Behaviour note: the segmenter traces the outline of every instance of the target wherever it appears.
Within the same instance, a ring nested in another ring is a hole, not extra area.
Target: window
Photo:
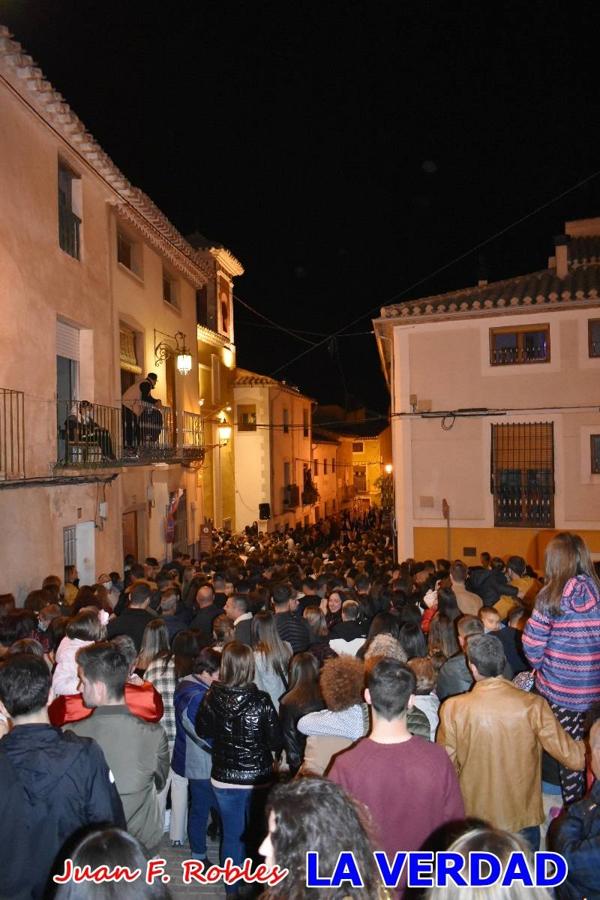
[[[332,474],[335,474],[336,470],[336,460],[334,456],[331,460],[331,470]]]
[[[323,475],[327,475],[328,473],[328,462],[327,458],[324,458],[323,461]]]
[[[141,245],[131,238],[121,230],[117,231],[117,261],[140,278],[142,274],[141,255]]]
[[[589,320],[588,325],[589,355],[591,357],[600,357],[600,319],[595,319],[593,320]]]
[[[217,309],[215,297],[213,293],[209,291],[207,286],[204,286],[196,291],[196,299],[197,324],[216,332],[217,330]]]
[[[290,486],[291,482],[291,474],[290,476],[291,469],[291,465],[289,461],[285,461],[283,465],[283,470],[284,472],[283,477],[284,487]]]
[[[359,441],[360,442],[353,442],[352,445],[352,452],[355,453],[363,453],[364,451],[364,443]]]
[[[256,405],[244,404],[246,405],[238,405],[237,410],[237,419],[238,431],[247,432],[256,431]]]
[[[309,437],[309,414],[307,409],[303,409],[303,434],[304,438]]]
[[[600,474],[600,434],[590,434],[591,448],[591,474]]]
[[[554,527],[554,474],[553,423],[533,423],[529,424],[492,425],[491,470],[491,490],[494,496],[494,520],[496,526]]]
[[[357,492],[366,492],[367,488],[366,477],[366,466],[359,466],[358,467],[354,467],[353,476],[354,487]]]
[[[76,526],[63,527],[63,550],[64,566],[65,568],[76,565],[76,560],[77,556],[76,549]]]
[[[76,213],[81,211],[81,191],[80,178],[73,173],[65,164],[59,161],[58,174],[58,204],[59,244],[62,250],[76,259],[80,259],[80,233],[81,217]]]
[[[229,282],[222,276],[219,279],[218,289],[219,296],[220,332],[229,338],[231,323],[230,325],[231,315],[231,302],[230,298],[231,292],[231,287]]]
[[[285,408],[283,410],[283,433],[289,433],[289,410]]]
[[[494,366],[550,362],[550,333],[548,324],[517,327],[501,328],[494,328],[490,330],[490,364]]]
[[[314,459],[313,462],[313,473],[315,477],[319,475],[319,463],[318,459]]]
[[[142,374],[142,369],[138,359],[136,341],[136,335],[132,329],[124,325],[120,325],[120,369],[136,374]]]
[[[163,300],[173,306],[178,308],[178,287],[177,280],[170,275],[167,271],[163,269],[163,276],[162,280],[163,288]]]

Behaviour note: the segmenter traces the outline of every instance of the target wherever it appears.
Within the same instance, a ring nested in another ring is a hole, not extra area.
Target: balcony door
[[[74,411],[74,405],[79,398],[79,330],[58,319],[56,335],[56,376],[58,459],[66,461],[67,451],[67,420]]]
[[[177,446],[176,423],[177,398],[176,393],[176,366],[174,356],[169,356],[165,362],[166,372],[166,404],[171,412],[167,415],[163,415],[163,426],[165,430],[165,440],[168,446],[175,448]]]

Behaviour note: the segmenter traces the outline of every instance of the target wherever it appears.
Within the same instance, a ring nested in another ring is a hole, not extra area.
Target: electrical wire
[[[343,326],[325,337],[310,348],[303,351],[273,371],[270,377],[274,377],[280,372],[299,360],[313,350],[321,346],[381,308],[393,303],[410,293],[420,286],[451,267],[519,225],[536,215],[556,202],[599,176],[600,170],[597,170],[585,178],[546,201],[527,213],[447,262],[439,266],[431,272],[414,282],[406,288],[353,319]]]
[[[314,346],[314,342],[307,339],[301,336],[296,332],[283,326],[266,316],[244,301],[237,295],[233,293],[233,299],[262,319],[271,327],[281,331],[307,344],[311,347]]]

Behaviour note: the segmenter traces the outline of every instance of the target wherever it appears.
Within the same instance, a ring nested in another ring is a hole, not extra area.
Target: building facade
[[[131,185],[5,29],[0,29],[0,196],[0,301],[3,323],[0,338],[0,514],[7,525],[0,550],[4,589],[22,597],[50,573],[62,575],[65,564],[77,564],[82,583],[94,583],[98,572],[123,569],[123,552],[167,558],[173,546],[194,547],[202,512],[196,469],[206,456],[197,373],[197,294],[211,279],[211,269],[143,192]],[[151,396],[160,404],[122,403],[128,391],[140,396],[137,385],[151,371],[159,377]]]
[[[202,515],[217,528],[236,531],[234,449],[235,432],[233,428],[233,392],[236,362],[233,291],[235,278],[243,274],[243,266],[225,247],[196,233],[187,238],[208,272],[208,282],[197,292],[197,341],[200,402],[204,420],[206,454],[198,475],[198,485],[201,495]]]
[[[497,555],[522,554],[535,567],[542,567],[545,545],[558,530],[577,531],[587,540],[593,552],[600,555],[600,416],[597,395],[600,378],[600,218],[568,223],[547,269],[520,277],[383,308],[374,328],[392,399],[393,457],[399,558],[476,557],[483,549]]]
[[[236,528],[240,530],[259,521],[262,528],[269,531],[282,530],[286,525],[292,527],[297,523],[313,524],[318,496],[312,477],[312,401],[297,390],[283,382],[242,369],[237,369],[234,387],[234,444],[236,500]]]

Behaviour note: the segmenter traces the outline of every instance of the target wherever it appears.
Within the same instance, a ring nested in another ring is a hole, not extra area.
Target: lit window
[[[238,431],[247,432],[256,431],[256,406],[248,404],[246,405],[238,405],[237,410],[237,419]]]
[[[492,366],[541,363],[550,361],[550,339],[549,324],[506,328],[495,328],[490,330],[490,362]]]

